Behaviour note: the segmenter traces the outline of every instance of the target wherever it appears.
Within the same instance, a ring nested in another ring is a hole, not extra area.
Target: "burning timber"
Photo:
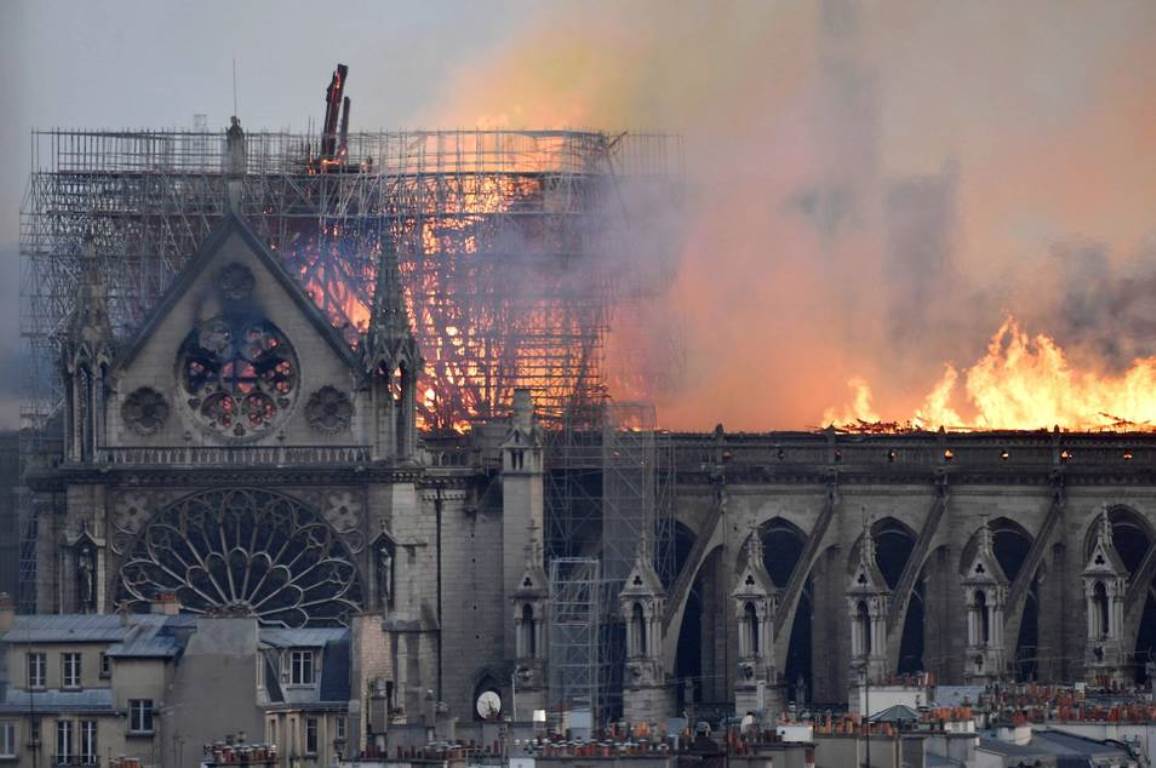
[[[418,405],[421,425],[430,430],[462,428],[472,419],[488,418],[508,407],[515,387],[529,387],[547,414],[579,413],[606,394],[604,338],[619,306],[642,293],[660,290],[666,277],[658,267],[623,268],[633,202],[642,207],[675,201],[680,147],[676,137],[575,131],[435,131],[348,133],[348,99],[341,96],[338,70],[327,94],[326,120],[320,135],[243,131],[234,121],[232,150],[225,134],[208,131],[40,131],[33,133],[33,171],[22,221],[22,253],[28,258],[22,331],[33,349],[28,419],[41,424],[62,400],[55,364],[62,333],[78,290],[86,238],[108,283],[108,309],[115,333],[123,338],[136,329],[225,211],[229,179],[239,184],[240,212],[353,347],[369,321],[375,278],[384,252],[395,254],[400,264],[406,303],[426,365]],[[630,283],[631,297],[614,287]],[[344,102],[339,129],[336,111]]]
[[[196,614],[269,629],[286,652],[318,631],[357,650],[347,700],[335,701],[354,752],[381,744],[392,731],[475,719],[662,722],[677,712],[754,713],[769,724],[790,705],[857,703],[861,689],[916,679],[983,685],[1022,681],[1144,682],[1156,668],[1156,436],[1142,432],[933,432],[863,421],[858,431],[673,434],[659,429],[654,407],[613,393],[605,368],[604,339],[624,304],[665,286],[661,267],[630,263],[634,215],[677,199],[677,140],[570,131],[349,133],[345,69],[338,67],[325,94],[325,121],[317,135],[228,132],[38,132],[22,242],[30,263],[24,331],[34,348],[36,397],[29,410],[42,437],[21,496],[20,609],[107,616],[124,607]]]

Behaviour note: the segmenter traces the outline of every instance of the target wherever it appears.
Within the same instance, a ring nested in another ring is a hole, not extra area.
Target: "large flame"
[[[603,309],[599,302],[597,277],[580,270],[543,268],[538,251],[556,246],[547,237],[566,235],[566,231],[543,234],[514,215],[522,209],[551,211],[559,205],[542,173],[491,173],[487,166],[481,173],[402,178],[405,215],[378,234],[343,230],[339,223],[299,232],[283,250],[314,302],[353,347],[359,344],[371,318],[376,271],[386,239],[398,256],[405,302],[426,365],[419,383],[418,424],[425,429],[467,431],[473,419],[491,418],[506,409],[516,387],[531,387],[538,403],[548,414],[573,405],[585,395],[584,388],[601,385]],[[554,167],[568,167],[573,158],[510,154],[505,164],[515,168],[554,161]]]
[[[823,423],[840,428],[865,431],[886,431],[910,429],[1031,429],[1059,427],[1066,430],[1101,431],[1156,431],[1156,356],[1135,360],[1123,373],[1115,374],[1076,369],[1057,341],[1044,334],[1029,335],[1010,315],[991,338],[984,356],[962,374],[950,364],[913,415],[903,420],[885,421],[873,406],[870,383],[857,377],[849,382],[854,394],[851,402],[840,408],[830,408],[823,414]]]

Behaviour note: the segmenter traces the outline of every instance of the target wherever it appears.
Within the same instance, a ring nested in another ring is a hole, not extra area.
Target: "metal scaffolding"
[[[602,594],[599,562],[597,558],[556,558],[550,562],[550,587],[549,592],[551,609],[549,675],[550,712],[564,720],[567,713],[590,712],[592,717],[599,698],[598,651],[598,630],[602,613]]]
[[[399,253],[406,298],[426,364],[419,407],[426,429],[446,429],[505,412],[515,387],[529,387],[547,419],[599,404],[606,392],[604,348],[616,305],[661,287],[664,266],[631,262],[625,200],[646,200],[638,211],[655,210],[654,200],[675,196],[682,152],[677,137],[570,131],[418,131],[350,134],[342,162],[317,162],[320,135],[256,132],[244,135],[241,214],[298,278],[321,310],[356,345],[369,317],[377,265],[385,247]],[[31,426],[42,426],[60,400],[57,351],[78,285],[83,242],[90,237],[105,274],[114,329],[123,337],[135,330],[226,209],[227,155],[225,133],[162,131],[118,132],[46,131],[32,133],[32,176],[21,219],[21,248],[26,260],[22,330],[33,350],[26,415]]]
[[[551,665],[558,656],[565,660],[565,675],[576,676],[577,658],[585,659],[590,668],[583,671],[581,680],[594,680],[591,710],[598,725],[621,717],[624,666],[626,658],[625,630],[617,599],[644,541],[657,573],[669,584],[674,574],[673,517],[671,497],[673,470],[670,436],[656,430],[654,407],[646,403],[606,403],[580,427],[572,423],[550,434],[547,456],[549,542],[556,562],[570,562],[575,558],[594,559],[598,564],[596,584],[598,609],[587,634],[572,631],[559,634],[551,643]],[[561,595],[583,594],[592,577],[587,570],[561,569],[551,587]],[[593,636],[593,650],[587,647]]]
[[[530,387],[547,435],[551,589],[573,610],[574,624],[560,624],[551,652],[551,674],[562,676],[557,689],[568,707],[581,699],[604,721],[621,710],[622,629],[616,598],[644,532],[653,537],[657,571],[666,577],[672,571],[673,549],[662,542],[672,531],[661,449],[652,407],[611,405],[604,351],[616,317],[631,318],[639,302],[666,289],[674,262],[653,237],[679,208],[682,145],[676,136],[573,131],[418,131],[344,134],[338,156],[327,146],[328,134],[247,132],[240,155],[229,149],[224,132],[194,131],[39,131],[32,134],[32,175],[21,219],[21,248],[24,258],[22,331],[32,348],[25,417],[33,435],[43,435],[61,400],[59,352],[81,277],[81,257],[90,243],[105,277],[113,331],[122,339],[134,332],[227,209],[229,181],[240,180],[240,212],[353,347],[368,324],[377,268],[387,248],[397,253],[406,301],[426,366],[419,388],[420,419],[427,432],[463,428],[471,421],[506,414],[515,388]],[[23,583],[34,581],[35,520],[26,525]],[[648,394],[637,370],[621,380],[631,396]]]

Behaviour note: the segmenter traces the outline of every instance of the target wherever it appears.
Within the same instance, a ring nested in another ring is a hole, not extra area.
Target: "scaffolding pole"
[[[354,346],[368,323],[377,266],[386,247],[397,251],[406,299],[426,365],[418,411],[426,429],[463,428],[468,421],[503,414],[516,387],[530,387],[546,420],[600,402],[605,393],[605,341],[622,283],[635,301],[640,286],[659,286],[662,269],[654,267],[655,279],[621,280],[631,254],[622,251],[622,195],[650,200],[676,188],[681,147],[674,136],[570,131],[418,131],[350,134],[347,164],[320,169],[315,160],[319,135],[268,132],[246,133],[241,215],[298,278],[321,310]],[[92,240],[108,287],[111,319],[118,337],[130,336],[226,210],[226,144],[223,132],[140,131],[134,132],[44,131],[32,133],[32,174],[21,220],[21,248],[29,268],[24,272],[22,331],[32,349],[26,423],[41,428],[61,400],[57,352],[77,290],[84,240]]]
[[[549,679],[550,712],[557,720],[556,725],[565,727],[575,715],[585,713],[593,721],[598,700],[598,638],[599,618],[602,612],[600,566],[597,558],[555,558],[550,565],[550,599],[551,609]]]

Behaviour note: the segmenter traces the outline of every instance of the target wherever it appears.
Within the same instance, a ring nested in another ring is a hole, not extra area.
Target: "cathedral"
[[[386,254],[378,271],[367,330],[350,345],[241,216],[226,214],[130,339],[115,339],[109,320],[109,285],[89,257],[59,362],[66,385],[60,462],[27,477],[38,531],[36,603],[41,613],[132,614],[163,600],[196,617],[255,617],[264,627],[352,627],[378,662],[374,686],[388,701],[391,724],[502,717],[525,722],[564,699],[549,687],[568,660],[553,646],[570,617],[552,594],[547,488],[551,459],[529,390],[515,392],[509,415],[450,438],[420,432],[415,407],[422,355],[410,326],[396,261]],[[595,672],[619,697],[595,718],[655,723],[686,712],[731,711],[772,719],[791,704],[845,705],[860,686],[1036,680],[1146,681],[1156,645],[1156,439],[1147,435],[1040,432],[849,435],[833,431],[729,434],[721,426],[711,434],[660,434],[670,454],[672,524],[614,544],[628,553],[605,612],[620,640],[614,670]],[[676,563],[670,574],[655,568],[661,549]],[[610,504],[603,509],[603,542],[614,523]]]
[[[473,693],[509,679],[508,662],[518,658],[527,669],[522,701],[531,706],[543,654],[542,456],[529,399],[519,392],[508,430],[490,456],[501,469],[464,466],[431,468],[422,453],[415,424],[415,383],[422,361],[407,322],[396,272],[380,274],[371,326],[355,353],[242,220],[231,215],[218,226],[132,340],[115,345],[108,322],[106,289],[98,270],[91,270],[73,316],[63,362],[66,380],[65,455],[57,468],[29,481],[36,490],[40,533],[37,604],[42,612],[93,613],[145,610],[158,599],[175,596],[184,612],[206,616],[256,616],[263,625],[293,628],[347,625],[355,614],[377,616],[392,671],[389,687],[396,712],[418,711],[429,688],[472,707]],[[497,470],[501,475],[501,508],[479,510],[475,488]]]

